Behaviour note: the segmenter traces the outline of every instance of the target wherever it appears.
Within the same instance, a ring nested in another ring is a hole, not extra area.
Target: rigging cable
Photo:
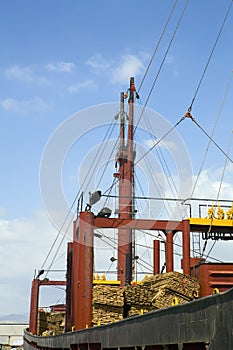
[[[165,138],[186,118],[184,115],[175,125],[171,127],[172,128],[168,130],[152,147],[146,152],[145,153],[142,157],[137,160],[134,165],[136,165],[150,152]],[[103,196],[108,192],[111,187],[112,186],[108,187],[102,195]],[[119,179],[117,179],[116,184],[119,182]]]
[[[192,116],[190,117],[191,119],[200,129],[215,145],[228,160],[232,163],[233,163],[233,161],[229,156],[217,143],[201,126]]]
[[[192,101],[188,110],[190,112],[191,112],[193,104],[196,98],[198,92],[201,85],[206,72],[213,54],[217,44],[220,36],[221,34],[226,21],[231,9],[232,5],[232,0],[231,0],[227,11],[221,26],[214,44],[213,47],[211,51],[205,67],[202,74],[199,82],[193,97]]]
[[[223,98],[218,114],[212,131],[210,136],[213,138],[214,133],[216,129],[218,122],[224,106],[227,95],[231,84],[233,73],[233,71],[231,71],[230,76],[228,80],[227,86],[224,94]],[[206,160],[207,154],[209,150],[211,144],[211,140],[209,139],[205,153],[199,170],[197,177],[194,184],[190,198],[192,198],[192,197],[194,193],[200,176],[205,162]]]
[[[87,179],[87,177],[86,177],[83,182],[72,203],[71,206],[68,211],[58,232],[55,239],[52,244],[50,248],[44,261],[43,261],[41,269],[43,269],[48,260],[49,257],[60,235],[66,223],[75,204]],[[101,143],[101,145],[100,150],[102,146],[103,147],[105,140],[110,137],[113,131],[115,124],[116,123],[110,123],[110,124]],[[99,158],[95,157],[95,161],[91,164],[88,174],[91,171],[95,164],[96,160],[99,161],[99,159],[101,156],[101,152],[99,151],[100,156],[99,157]],[[63,233],[63,238],[59,245],[59,250],[63,242],[68,230],[68,226],[67,228],[64,235]],[[86,186],[86,188],[89,184],[91,180],[92,176],[90,176],[90,178]],[[51,260],[54,262],[55,259]],[[56,254],[55,258],[57,256],[57,252]],[[50,267],[52,266],[50,263]],[[98,155],[98,154],[99,153],[95,154]],[[115,120],[114,118],[113,121]]]
[[[176,187],[176,185],[172,175],[165,158],[163,154],[162,150],[159,146],[158,149],[156,147],[156,152],[161,166],[165,175],[166,175],[167,182],[172,194],[174,197],[178,196],[178,191]],[[152,127],[146,111],[145,112],[144,114],[145,118],[144,118],[147,128],[151,130],[150,131],[149,133],[153,141],[156,142],[156,138],[152,132]],[[183,216],[182,213],[180,206],[177,207],[177,208],[182,219]],[[152,167],[150,162],[147,163],[147,164],[149,172],[150,172],[149,166],[150,167],[152,172],[153,172]],[[172,211],[171,205],[167,202],[167,206],[169,207],[170,211]],[[152,177],[153,181],[156,187],[157,185],[155,182],[153,175]],[[164,207],[167,209],[168,215],[170,215],[167,208],[166,207],[164,203]],[[174,191],[172,186],[172,185],[174,186]]]
[[[219,187],[216,200],[215,206],[216,206],[220,195],[220,193],[222,186],[224,176],[226,168],[227,163],[227,159],[226,157],[224,164],[223,172],[222,173]],[[232,142],[233,130],[232,130],[228,147],[227,153],[229,154],[230,152],[231,144]],[[208,232],[209,234],[211,230],[214,217],[212,218],[211,219],[210,226]],[[202,256],[206,248],[207,244],[207,239],[203,247],[202,254]],[[215,241],[212,246],[208,254],[207,255],[207,259],[211,251],[216,243],[216,241]]]
[[[172,43],[174,39],[180,24],[183,17],[188,4],[189,0],[186,0],[186,2],[183,9],[176,26],[170,41],[168,46],[161,63],[157,73],[153,82],[145,103],[143,109],[142,113],[140,115],[137,123],[134,129],[134,133],[135,133],[145,109],[147,105],[154,88],[155,85],[162,69],[169,51]]]
[[[150,175],[150,176],[155,188],[156,188],[158,193],[161,195],[162,191],[162,188],[160,184],[160,180],[159,182],[156,174],[153,174],[153,169],[152,171],[151,163],[145,161],[145,164]],[[142,187],[138,178],[137,178],[139,186],[141,190],[143,196],[145,197],[145,195]],[[140,144],[142,143],[138,142],[139,145],[142,145]],[[155,177],[156,179],[158,181],[155,181]],[[150,212],[149,214],[152,216]],[[138,140],[138,135],[137,138]]]
[[[224,164],[224,166],[220,182],[220,184],[217,196],[216,202],[218,201],[220,194],[220,193],[222,186],[223,180],[225,173],[227,162],[228,159],[226,157]],[[233,132],[233,131],[232,129],[230,139],[227,151],[228,155],[230,152],[231,147]]]
[[[172,15],[174,11],[177,4],[178,0],[176,0],[171,10],[164,27],[157,44],[155,48],[149,63],[147,67],[144,75],[139,86],[138,91],[139,93],[142,86],[147,75],[151,65],[153,61],[160,44],[164,35],[171,18]]]
[[[158,148],[157,154],[160,161],[160,163],[163,169],[164,173],[166,173],[165,169],[162,163],[162,159],[164,163],[169,176],[173,185],[175,189],[176,195],[178,195],[178,190],[177,190],[175,182],[173,178],[170,170],[167,163],[165,158],[164,156],[161,148]],[[151,130],[150,133],[151,138],[155,141],[153,142],[155,142],[157,138],[156,137],[152,132],[152,126],[149,118],[146,112],[145,113],[145,121],[147,128]],[[174,192],[173,192],[171,184],[169,182],[169,186],[171,190],[171,191],[175,198]]]
[[[102,180],[106,170],[110,162],[114,151],[115,151],[119,138],[120,137],[118,137],[113,147],[110,155],[108,161],[107,161],[103,170],[102,175],[101,175],[97,185],[97,189],[98,189],[100,184]]]
[[[165,138],[185,119],[185,117],[184,115],[176,124],[163,135],[163,137],[162,137],[156,142],[154,144],[150,149],[145,152],[143,156],[136,161],[135,164],[136,165],[149,153]]]

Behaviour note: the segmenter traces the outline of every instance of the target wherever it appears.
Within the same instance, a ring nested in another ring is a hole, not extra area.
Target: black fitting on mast
[[[129,96],[128,102],[130,103],[134,103],[134,92],[136,91],[134,83],[134,77],[131,77],[130,80]]]

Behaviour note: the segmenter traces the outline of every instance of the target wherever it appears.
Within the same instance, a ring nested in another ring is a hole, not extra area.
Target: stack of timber
[[[37,334],[45,336],[48,335],[55,335],[64,333],[65,329],[65,313],[63,312],[48,312],[41,310],[38,314],[38,319]]]
[[[178,272],[168,272],[170,273],[160,274],[153,276],[145,277],[139,284],[129,285],[123,288],[109,285],[97,285],[93,287],[93,326],[106,324],[123,319],[123,317],[131,316],[141,314],[155,310],[168,307],[172,305],[185,303],[194,299],[198,296],[200,288],[198,281],[196,279]]]
[[[97,285],[93,287],[93,325],[102,325],[117,321],[123,319],[124,305],[124,289],[119,287],[106,285]]]
[[[125,301],[128,308],[128,316],[130,316],[154,310],[168,307],[175,304],[182,304],[194,299],[194,298],[198,296],[200,286],[197,280],[187,275],[177,272],[168,272],[170,273],[160,274],[155,276],[145,277],[141,284],[125,287]]]

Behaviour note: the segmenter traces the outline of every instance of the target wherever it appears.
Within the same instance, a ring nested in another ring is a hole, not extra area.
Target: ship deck
[[[233,327],[233,288],[229,291],[199,299],[182,305],[178,305],[164,309],[125,319],[111,324],[68,333],[56,336],[52,336],[42,337],[33,335],[26,331],[24,337],[24,350],[31,350],[36,348],[41,349],[80,349],[84,350],[121,349],[131,349],[142,348],[146,350],[158,349],[207,349],[212,350],[223,349],[227,350],[233,349],[233,335],[232,331]]]

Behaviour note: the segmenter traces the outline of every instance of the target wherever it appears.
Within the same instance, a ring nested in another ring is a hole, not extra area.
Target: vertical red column
[[[75,327],[76,323],[77,325],[77,319],[76,321],[77,316],[78,302],[77,304],[78,295],[79,275],[78,276],[79,266],[79,252],[78,231],[78,224],[79,226],[78,220],[73,222],[73,244],[72,265],[72,279],[71,283],[72,287],[71,300],[71,321],[70,319],[71,324],[71,328]]]
[[[153,269],[153,274],[155,275],[160,273],[160,241],[158,240],[154,240],[153,243],[153,260],[154,264]]]
[[[92,297],[93,275],[93,254],[94,220],[94,214],[90,212],[81,212],[79,218],[77,228],[75,228],[73,251],[73,277],[72,286],[73,284],[72,302],[73,306],[72,310],[72,326],[74,326],[76,330],[85,328],[86,326],[91,327],[92,323]]]
[[[65,330],[66,332],[71,331],[72,327],[72,323],[71,325],[72,319],[72,315],[71,317],[72,311],[72,269],[73,249],[73,243],[71,242],[68,243],[67,252],[67,270],[66,281],[67,279],[66,288],[66,309],[65,326]]]
[[[29,329],[29,330],[32,334],[36,334],[37,332],[37,324],[38,312],[39,294],[39,278],[38,280],[37,278],[32,281],[31,294],[30,314]]]
[[[182,243],[183,249],[183,273],[186,274],[190,275],[190,224],[189,220],[183,220],[183,226],[182,237],[183,245]]]
[[[124,139],[119,142],[121,146],[119,152],[120,155],[119,160],[120,165],[119,170],[119,218],[126,219],[132,219],[133,203],[132,196],[133,192],[134,160],[133,143],[134,121],[133,123],[134,115],[134,92],[135,94],[134,78],[130,79],[129,97],[128,132],[127,145],[125,145],[124,138],[124,133],[122,129],[120,136]],[[132,229],[120,228],[118,231],[118,280],[120,280],[122,286],[130,283],[132,279]],[[124,127],[123,123],[120,128]]]
[[[166,233],[166,272],[172,272],[174,269],[174,260],[173,243],[173,232],[171,231]]]

